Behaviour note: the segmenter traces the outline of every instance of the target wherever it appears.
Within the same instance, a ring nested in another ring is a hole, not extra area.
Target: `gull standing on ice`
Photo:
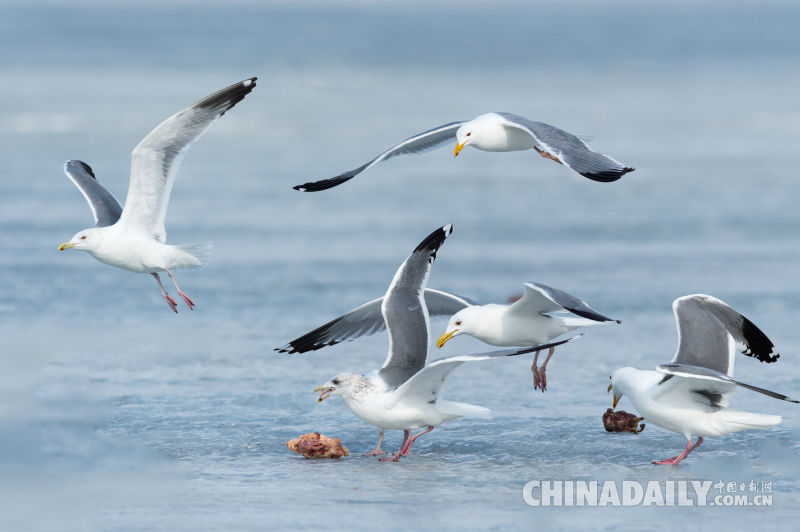
[[[423,293],[437,251],[452,231],[452,225],[447,225],[434,231],[418,245],[397,271],[381,304],[381,309],[389,336],[389,353],[382,367],[368,377],[352,373],[341,373],[313,391],[320,391],[319,402],[333,395],[339,395],[354,415],[381,429],[380,439],[375,449],[366,455],[381,455],[386,453],[380,449],[385,429],[404,430],[404,439],[399,450],[391,456],[380,459],[396,461],[409,454],[411,447],[416,439],[446,421],[463,416],[485,416],[490,412],[484,407],[447,401],[442,398],[444,384],[450,373],[461,363],[525,354],[548,346],[539,346],[516,350],[504,350],[487,353],[456,356],[435,361],[426,367],[429,331],[429,317]],[[424,427],[422,431],[412,436],[410,430]]]
[[[329,189],[346,182],[365,170],[383,161],[399,155],[425,152],[439,147],[456,139],[454,154],[456,157],[464,147],[469,146],[485,151],[505,152],[533,149],[543,157],[555,161],[594,181],[611,182],[634,170],[608,156],[591,150],[581,138],[554,126],[541,122],[536,122],[515,114],[502,112],[494,112],[481,115],[469,121],[452,122],[415,135],[386,151],[359,167],[331,178],[295,186],[295,190],[311,192]]]
[[[708,295],[696,294],[675,299],[673,306],[679,337],[679,346],[671,363],[657,366],[656,371],[640,370],[630,367],[621,368],[612,373],[607,391],[614,391],[613,404],[614,408],[623,395],[627,395],[636,409],[647,421],[687,437],[687,445],[679,455],[662,460],[653,460],[653,464],[676,465],[704,442],[703,437],[720,437],[741,430],[770,428],[781,423],[781,416],[761,414],[728,409],[729,394],[740,386],[778,399],[796,403],[800,402],[784,395],[732,379],[737,346],[743,347],[743,354],[767,363],[776,362],[780,355],[773,354],[773,343],[748,319],[717,298]],[[694,436],[698,436],[697,443],[691,443]]]
[[[560,290],[535,282],[529,282],[524,284],[525,294],[511,305],[494,304],[480,305],[469,305],[452,315],[445,331],[437,341],[437,347],[441,348],[453,337],[463,334],[467,334],[493,346],[519,346],[543,344],[577,328],[611,322],[622,323],[597,312],[584,302]],[[554,347],[550,347],[548,355],[542,366],[538,367],[539,350],[535,353],[532,367],[534,389],[541,388],[543,393],[547,387],[546,366],[555,351]]]
[[[195,305],[194,301],[181,290],[172,271],[177,268],[199,267],[205,263],[210,245],[206,244],[194,244],[179,246],[167,245],[164,223],[168,203],[179,165],[191,145],[207,130],[210,125],[245,97],[257,85],[254,77],[232,85],[213,94],[167,119],[150,132],[133,150],[129,188],[124,210],[108,191],[97,181],[91,168],[81,161],[67,161],[63,170],[87,200],[94,215],[96,227],[79,231],[70,241],[58,246],[59,251],[71,248],[86,251],[101,262],[134,272],[151,274],[157,281],[164,299],[173,311],[177,312],[177,303],[164,289],[158,272],[165,271],[172,280],[178,293],[191,310]]]

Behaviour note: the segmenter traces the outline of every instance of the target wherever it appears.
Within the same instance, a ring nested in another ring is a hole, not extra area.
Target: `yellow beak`
[[[614,393],[613,396],[612,408],[616,408],[617,404],[621,397]],[[607,390],[607,392],[611,392],[612,390],[613,385],[609,383]]]
[[[460,329],[456,329],[450,332],[446,332],[438,339],[436,344],[438,348],[442,348],[448,340],[449,341],[455,334]]]
[[[457,156],[464,147],[465,145],[465,143],[458,143],[455,148],[454,151],[454,157]]]
[[[57,248],[59,252],[67,249],[72,248],[76,246],[76,244],[67,242],[62,244]]]

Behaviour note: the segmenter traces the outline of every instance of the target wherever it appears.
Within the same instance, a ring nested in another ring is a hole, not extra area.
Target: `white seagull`
[[[554,126],[541,122],[536,122],[515,114],[502,112],[491,112],[479,116],[469,121],[452,122],[412,136],[359,167],[328,179],[297,185],[293,189],[310,192],[328,189],[344,183],[374,165],[399,155],[420,153],[437,148],[446,143],[457,140],[453,155],[457,156],[464,147],[469,146],[485,151],[505,152],[533,149],[543,157],[557,162],[594,181],[611,182],[634,170],[608,156],[591,150],[581,138]]]
[[[696,294],[675,299],[673,306],[679,337],[678,349],[671,363],[657,366],[655,371],[643,370],[627,367],[616,370],[611,376],[608,391],[614,391],[613,404],[614,408],[623,395],[627,395],[636,409],[647,421],[687,437],[687,445],[679,455],[662,460],[653,460],[653,464],[676,465],[704,442],[702,438],[723,436],[741,430],[770,428],[781,423],[781,416],[761,414],[728,409],[729,394],[737,388],[742,387],[779,399],[795,403],[800,402],[784,395],[737,381],[732,378],[737,347],[746,355],[767,363],[775,362],[779,358],[778,354],[773,355],[773,343],[748,319],[717,298],[708,295]],[[691,442],[694,436],[698,437],[696,444]]]
[[[458,335],[467,334],[493,346],[520,346],[544,344],[568,332],[578,328],[611,322],[622,323],[600,314],[583,301],[561,290],[536,282],[524,283],[525,293],[520,299],[509,305],[498,304],[472,305],[467,306],[450,317],[446,330],[437,341],[437,347],[442,348],[449,340]],[[548,355],[542,366],[538,366],[539,351],[535,352],[532,368],[534,389],[540,388],[543,393],[547,389],[546,366],[555,351],[555,347],[550,347]]]
[[[157,280],[162,296],[173,311],[177,312],[177,302],[164,290],[158,272],[165,271],[171,278],[178,293],[191,310],[196,304],[180,289],[172,269],[202,266],[206,262],[210,244],[167,245],[164,222],[170,195],[179,165],[189,148],[215,121],[245,97],[256,85],[257,78],[253,77],[232,85],[213,94],[167,119],[150,132],[133,150],[129,188],[124,210],[111,194],[97,181],[91,168],[81,161],[66,161],[64,171],[87,200],[94,215],[96,227],[83,230],[58,247],[59,251],[72,248],[88,252],[100,262],[138,273],[150,273]]]
[[[385,429],[404,430],[404,440],[399,450],[391,456],[380,459],[395,461],[408,454],[415,440],[444,422],[461,416],[486,416],[489,411],[485,408],[473,405],[448,401],[442,399],[444,383],[451,372],[462,363],[524,354],[546,346],[458,356],[437,360],[426,366],[429,331],[429,317],[423,294],[436,252],[452,231],[452,224],[436,230],[420,243],[397,271],[382,302],[381,308],[390,340],[389,353],[382,367],[368,376],[351,373],[341,373],[313,391],[320,391],[319,402],[333,395],[339,395],[353,414],[364,421],[380,428],[380,439],[375,449],[366,455],[378,456],[386,453],[380,449]],[[424,427],[424,430],[412,436],[410,430]]]

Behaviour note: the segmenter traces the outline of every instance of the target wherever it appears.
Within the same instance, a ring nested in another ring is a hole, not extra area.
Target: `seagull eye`
[[[462,321],[458,320],[460,321],[456,321],[455,324],[455,325],[460,326],[462,323]]]
[[[81,240],[85,240],[87,238],[85,235],[81,237]]]
[[[333,379],[333,381],[332,381],[334,385],[339,385],[341,381],[338,379]]]
[[[467,137],[471,136],[471,132],[468,132],[466,135]]]

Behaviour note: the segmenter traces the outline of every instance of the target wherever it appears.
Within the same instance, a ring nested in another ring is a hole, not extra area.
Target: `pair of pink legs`
[[[167,303],[174,312],[177,313],[177,306],[176,302],[164,289],[158,273],[152,271],[151,275],[156,279],[161,290],[162,296]],[[195,305],[193,300],[181,290],[173,274],[170,270],[166,270],[174,285],[177,291],[191,311]]]
[[[690,454],[693,450],[697,448],[703,443],[703,438],[698,436],[697,444],[692,444],[691,438],[687,443],[685,449],[677,456],[658,461],[654,460],[650,463],[660,465],[676,465]]]
[[[555,349],[551,347],[545,361],[541,367],[538,367],[538,357],[541,351],[536,351],[531,369],[533,376],[533,381],[534,389],[539,389],[540,387],[542,392],[544,392],[547,386],[546,373],[546,366],[550,359],[554,353]]]
[[[433,430],[434,426],[429,426],[427,429],[413,436],[410,435],[410,430],[404,430],[404,439],[399,450],[391,456],[382,456],[378,459],[381,461],[393,461],[398,462],[400,458],[408,455],[415,440],[419,437]],[[378,444],[374,450],[363,455],[364,456],[376,456],[385,455],[388,454],[380,449],[380,448],[384,438],[384,432],[382,429]]]

